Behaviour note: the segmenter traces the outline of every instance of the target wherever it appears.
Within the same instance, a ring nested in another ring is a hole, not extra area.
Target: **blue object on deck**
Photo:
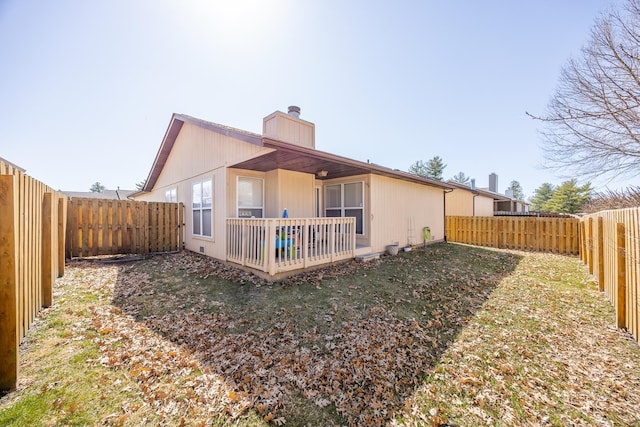
[[[288,218],[288,213],[287,208],[284,208],[282,216],[282,218]]]
[[[293,239],[289,238],[284,238],[286,239],[276,239],[275,248],[278,249],[284,248],[288,248],[291,246],[292,242]]]

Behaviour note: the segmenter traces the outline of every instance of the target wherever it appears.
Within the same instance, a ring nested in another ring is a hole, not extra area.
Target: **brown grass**
[[[163,256],[119,266],[79,262],[68,265],[66,277],[58,281],[56,303],[31,332],[23,353],[23,380],[18,390],[0,399],[0,424],[23,425],[25,420],[51,420],[54,424],[156,425],[260,425],[266,422],[291,425],[482,425],[632,425],[640,423],[640,351],[637,344],[613,327],[614,314],[576,258],[490,250],[444,243],[366,264],[351,262],[271,285],[202,257],[187,253]],[[88,347],[89,353],[77,353],[75,368],[61,362],[80,345]],[[70,397],[80,383],[87,383],[76,400]],[[47,393],[55,393],[62,400],[49,399]],[[28,419],[29,410],[43,415]]]

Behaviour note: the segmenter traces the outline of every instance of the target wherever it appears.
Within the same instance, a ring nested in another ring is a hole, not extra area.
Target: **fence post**
[[[587,254],[588,262],[589,274],[593,275],[593,218],[589,218],[588,223],[588,243]]]
[[[57,234],[58,245],[57,246],[58,250],[57,254],[58,272],[57,277],[61,277],[64,275],[65,261],[65,239],[66,211],[65,213],[66,202],[65,198],[59,195],[58,194],[57,201],[58,201]]]
[[[184,221],[184,204],[180,201],[178,208],[179,212],[178,227],[178,251],[181,251],[183,248],[183,239],[185,226]]]
[[[604,231],[603,229],[604,225],[603,217],[599,216],[598,219],[598,231],[597,235],[598,255],[598,281],[599,289],[602,293],[604,290],[604,282],[605,278],[604,269]]]
[[[0,257],[1,261],[0,266],[0,390],[9,390],[16,387],[18,375],[19,339],[18,312],[17,314],[18,300],[17,258],[18,232],[18,184],[15,175],[1,175],[0,180]]]
[[[53,295],[52,296],[54,278],[53,271],[53,218],[52,193],[47,192],[43,194],[42,209],[42,239],[41,278],[42,280],[41,287],[42,307],[49,307],[52,305]]]
[[[582,259],[582,263],[586,265],[587,263],[587,221],[580,221],[580,259]]]
[[[618,266],[617,279],[617,328],[626,328],[626,272],[625,227],[624,223],[617,223],[617,261]]]

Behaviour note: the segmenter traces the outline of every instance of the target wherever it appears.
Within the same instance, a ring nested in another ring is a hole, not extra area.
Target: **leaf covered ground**
[[[0,400],[0,424],[24,425],[28,400],[43,400],[41,424],[171,425],[379,425],[640,425],[640,349],[627,335],[613,328],[614,313],[576,259],[559,256],[488,250],[459,245],[441,244],[368,263],[348,262],[272,284],[208,258],[185,252],[120,265],[76,261],[67,266],[65,277],[56,282],[56,304],[45,312],[24,343],[20,387]],[[62,358],[81,346],[87,354],[74,358],[77,368],[43,369],[49,359]],[[91,387],[73,393],[83,375]],[[58,372],[53,381],[46,376]]]

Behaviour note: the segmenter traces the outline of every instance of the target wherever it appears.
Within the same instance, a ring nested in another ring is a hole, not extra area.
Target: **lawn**
[[[615,314],[576,258],[530,253],[490,250],[454,244],[440,244],[367,263],[349,262],[272,284],[194,253],[155,256],[142,261],[114,264],[97,261],[76,261],[69,264],[64,277],[56,282],[54,307],[44,310],[21,347],[21,379],[17,390],[0,399],[0,425],[258,425],[271,424],[304,425],[640,425],[640,348],[626,333],[614,329]]]

